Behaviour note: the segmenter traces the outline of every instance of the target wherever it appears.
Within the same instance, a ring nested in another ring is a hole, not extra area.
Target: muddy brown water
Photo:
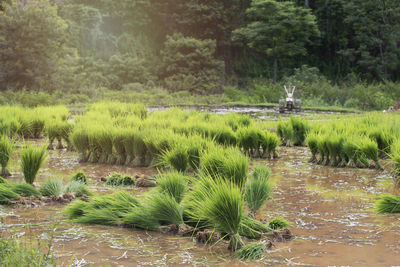
[[[223,114],[236,113],[248,115],[259,119],[278,120],[282,118],[289,118],[290,116],[299,117],[313,118],[317,118],[324,115],[343,114],[348,112],[333,111],[313,110],[303,109],[299,112],[291,111],[293,112],[278,113],[278,107],[262,106],[206,106],[199,106],[187,105],[185,106],[178,106],[185,110],[194,110],[205,111],[216,114]],[[165,106],[150,106],[148,108],[149,112],[160,111],[166,110],[171,107]]]
[[[389,174],[385,172],[367,169],[333,168],[311,164],[307,162],[310,156],[307,148],[292,148],[280,147],[280,158],[276,160],[253,160],[251,165],[263,164],[269,166],[272,172],[271,178],[275,186],[272,200],[265,205],[257,215],[258,219],[265,220],[280,216],[292,222],[290,229],[296,236],[294,240],[284,243],[276,243],[274,248],[266,252],[261,260],[244,262],[236,261],[227,250],[227,244],[219,244],[212,247],[196,244],[191,237],[180,237],[153,232],[115,227],[84,225],[71,223],[60,213],[64,205],[12,209],[7,208],[0,213],[1,220],[0,231],[11,233],[16,232],[29,238],[45,239],[56,222],[54,233],[54,251],[59,265],[90,266],[110,265],[115,266],[185,266],[189,265],[202,266],[239,266],[243,265],[258,266],[400,266],[400,215],[378,215],[372,210],[376,196],[383,192],[400,194],[394,187]],[[90,189],[98,193],[106,193],[116,189],[104,186],[100,179],[113,171],[131,174],[155,174],[156,170],[147,168],[127,168],[123,167],[91,164],[78,164],[76,153],[63,150],[50,151],[50,156],[38,179],[39,185],[47,177],[60,177],[67,181],[78,169],[86,172],[91,182]],[[12,180],[23,180],[19,170],[17,156],[14,155],[10,168],[13,174]],[[139,195],[149,190],[134,188],[130,192]]]

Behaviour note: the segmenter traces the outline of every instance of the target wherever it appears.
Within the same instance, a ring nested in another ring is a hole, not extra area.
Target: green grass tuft
[[[157,216],[153,216],[149,211],[149,210],[143,207],[137,207],[129,212],[123,216],[123,222],[128,226],[142,229],[147,230],[156,230],[160,225],[159,221],[154,217],[158,217]]]
[[[42,195],[45,196],[57,196],[61,195],[63,187],[62,180],[58,179],[47,179],[40,188],[39,190]]]
[[[29,184],[23,183],[21,184],[12,184],[11,188],[13,192],[14,192],[20,195],[23,194],[26,196],[32,196],[39,197],[40,195],[40,194],[36,188]]]
[[[185,172],[189,165],[189,155],[186,146],[185,146],[181,144],[175,146],[170,150],[164,151],[162,154],[162,162],[167,165],[179,172]]]
[[[180,203],[183,198],[187,186],[186,177],[180,173],[167,173],[165,174],[161,174],[157,180],[157,186],[161,194],[162,193],[167,194],[174,198],[175,198],[176,202]]]
[[[254,260],[261,259],[263,255],[265,247],[263,243],[253,243],[245,246],[235,252],[235,257],[241,260]]]
[[[86,186],[86,185],[79,181],[71,181],[64,187],[63,191],[64,195],[66,193],[71,193],[75,195],[76,197],[80,197],[84,195],[90,196],[91,195],[92,195],[88,190]]]
[[[272,231],[271,230],[269,226],[262,223],[254,219],[247,216],[244,216],[242,219],[239,230],[239,234],[240,236],[244,236],[251,239],[257,239],[261,238],[262,234],[265,233]]]
[[[106,183],[106,185],[113,186],[134,186],[136,182],[135,179],[127,175],[123,176],[121,174],[115,173],[113,174],[107,178]]]
[[[67,215],[70,219],[74,219],[79,217],[83,215],[88,203],[80,200],[77,200],[67,206],[62,212],[63,214]]]
[[[72,181],[77,181],[87,185],[88,184],[88,180],[84,172],[83,171],[79,171],[75,173],[71,180]]]
[[[280,218],[275,218],[270,221],[269,222],[268,224],[271,229],[276,230],[282,229],[287,227],[291,225],[291,223],[285,219],[278,217]]]
[[[272,186],[269,182],[269,169],[264,167],[257,167],[253,173],[253,178],[247,183],[245,190],[245,199],[250,210],[253,216],[260,209],[262,205],[264,205],[269,198],[271,193]]]
[[[98,209],[87,207],[84,211],[83,215],[74,219],[74,222],[85,224],[111,225],[119,225],[121,222],[121,220],[117,213],[115,213],[112,209],[108,208],[102,208]]]
[[[155,193],[149,197],[146,208],[148,208],[148,212],[162,225],[179,224],[183,223],[183,219],[182,215],[183,213],[183,209],[175,199],[175,198],[167,194]]]
[[[38,172],[45,160],[47,156],[46,151],[46,146],[36,147],[31,145],[22,149],[20,153],[21,155],[21,167],[26,183],[31,184],[33,184]]]
[[[379,213],[400,213],[400,196],[396,196],[387,194],[386,195],[382,195],[376,203],[376,211]]]
[[[1,169],[0,176],[4,176],[5,177],[10,175],[7,169],[7,166],[9,162],[11,156],[14,150],[15,146],[14,142],[10,141],[6,136],[1,136],[0,134],[0,161]]]
[[[17,193],[13,192],[9,185],[4,184],[0,184],[0,204],[6,205],[10,204],[10,200],[17,199],[21,198],[20,197]]]

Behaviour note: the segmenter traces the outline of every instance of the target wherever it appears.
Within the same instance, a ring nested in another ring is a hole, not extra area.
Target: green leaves
[[[21,155],[21,167],[25,180],[28,184],[33,184],[34,181],[39,170],[46,159],[47,155],[46,150],[46,146],[44,145],[40,147],[36,147],[32,145],[28,145],[28,146],[22,149],[20,153]]]
[[[15,147],[15,144],[4,135],[5,136],[0,136],[0,161],[1,169],[0,176],[8,176],[9,173],[8,172],[6,168],[13,152]]]
[[[305,8],[296,6],[291,2],[280,2],[273,0],[261,0],[259,1],[253,1],[251,6],[247,11],[247,16],[250,21],[247,25],[234,31],[233,33],[234,39],[243,42],[252,48],[259,52],[264,53],[271,57],[276,61],[282,57],[292,57],[298,55],[302,55],[306,54],[305,44],[310,43],[312,37],[319,35],[316,19],[310,12],[310,10]],[[276,72],[274,76],[274,81],[276,81]],[[274,69],[276,70],[276,63]]]
[[[382,195],[376,203],[376,211],[379,213],[400,213],[400,196],[396,196],[387,194],[386,195]]]
[[[2,63],[0,67],[0,77],[2,89],[12,87],[18,89],[25,87],[32,89],[45,89],[52,90],[61,72],[67,52],[65,44],[67,25],[64,20],[57,15],[57,7],[53,5],[47,0],[33,0],[24,4],[19,1],[13,1],[9,4],[4,4],[4,12],[1,12],[0,19],[0,60]],[[66,74],[66,69],[63,69],[64,75]],[[61,83],[61,78],[57,83]]]

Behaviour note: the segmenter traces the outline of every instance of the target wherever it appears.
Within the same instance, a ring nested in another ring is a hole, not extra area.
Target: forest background
[[[284,95],[283,84],[297,85],[296,97],[302,99],[305,106],[323,107],[330,106],[367,110],[384,109],[397,104],[400,96],[400,0],[306,0],[286,1],[264,0],[34,0],[0,0],[0,104],[20,104],[31,106],[42,104],[64,104],[73,105],[101,100],[112,100],[142,102],[150,105],[161,104],[246,104],[277,103]]]

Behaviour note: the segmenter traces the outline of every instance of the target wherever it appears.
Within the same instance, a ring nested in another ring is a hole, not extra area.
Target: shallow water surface
[[[400,265],[400,215],[378,215],[372,210],[375,199],[382,192],[399,193],[389,175],[385,172],[367,169],[332,168],[308,163],[309,153],[307,148],[292,148],[280,147],[280,158],[275,160],[254,160],[251,165],[263,164],[269,166],[272,172],[271,178],[275,186],[272,200],[265,205],[257,215],[258,219],[265,220],[280,216],[292,222],[291,231],[297,238],[287,243],[275,243],[275,247],[265,253],[264,259],[244,263],[234,259],[226,248],[227,244],[219,244],[212,247],[196,244],[191,237],[181,237],[153,232],[115,227],[83,225],[70,223],[59,212],[65,207],[61,205],[31,208],[5,209],[1,215],[0,231],[10,232],[16,231],[28,236],[38,236],[44,239],[55,223],[54,238],[54,249],[59,265],[65,265],[72,262],[74,266],[98,265],[143,266],[149,265],[162,266],[180,266],[191,265],[202,266],[215,265],[286,266],[290,265],[311,266],[393,266]],[[106,193],[114,189],[104,186],[100,179],[112,172],[120,172],[132,175],[137,174],[151,175],[156,173],[155,169],[89,164],[78,164],[76,153],[63,150],[50,152],[50,157],[37,182],[41,183],[47,177],[60,177],[67,181],[78,169],[86,172],[91,181],[90,189],[99,193]],[[11,165],[11,170],[14,175],[13,180],[22,180],[16,156]],[[150,189],[133,188],[129,190],[135,194],[142,194]]]

